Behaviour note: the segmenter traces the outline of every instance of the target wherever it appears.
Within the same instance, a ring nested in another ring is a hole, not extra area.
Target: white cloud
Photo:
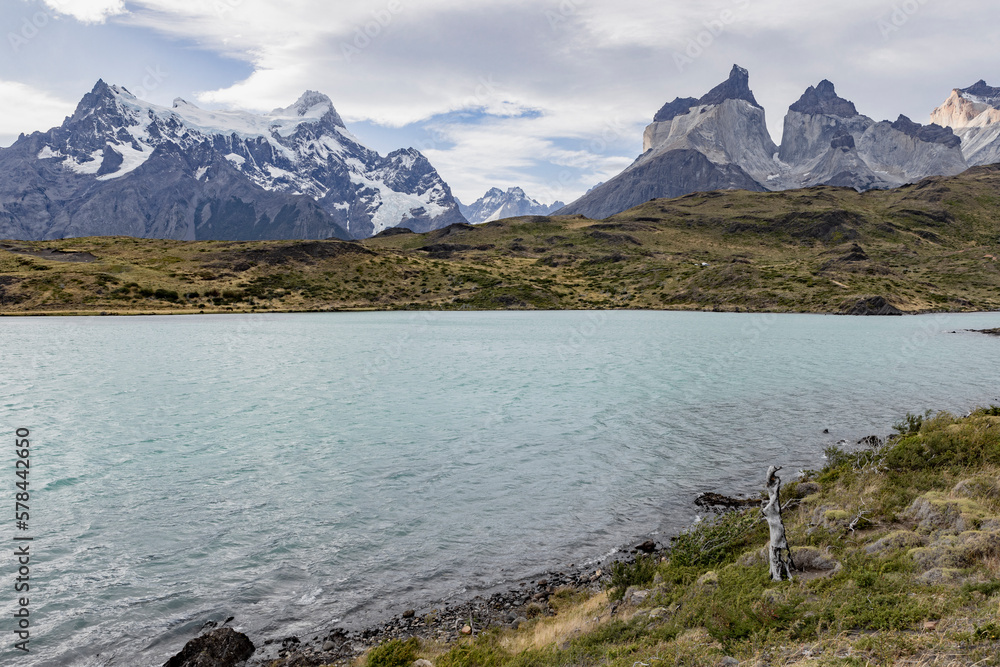
[[[431,145],[428,155],[461,197],[478,196],[490,185],[546,185],[565,168],[573,173],[571,183],[558,182],[561,198],[578,194],[633,159],[641,146],[641,130],[661,105],[677,96],[699,96],[724,79],[734,61],[748,68],[756,97],[764,105],[772,134],[777,142],[786,108],[809,86],[826,77],[863,112],[879,119],[905,113],[920,120],[955,87],[989,75],[1000,28],[1000,10],[993,0],[967,0],[962,3],[884,0],[661,0],[422,0],[359,0],[352,3],[304,0],[130,0],[127,7],[119,0],[44,0],[66,13],[91,22],[126,12],[112,21],[118,28],[149,30],[252,65],[251,75],[216,89],[185,93],[205,104],[264,110],[287,105],[308,88],[328,93],[347,122],[367,121],[404,130],[461,109],[487,110],[487,117],[434,130],[448,141]],[[886,35],[879,25],[903,7],[917,8],[896,18],[900,28]],[[627,129],[610,141],[604,140],[610,121]],[[679,68],[676,58],[695,43],[697,53]]]
[[[43,0],[46,5],[59,14],[71,16],[84,23],[102,23],[109,17],[125,13],[124,0]]]
[[[45,130],[62,123],[65,117],[73,112],[75,103],[65,101],[55,97],[48,93],[18,82],[0,80],[0,145],[8,145],[14,141],[21,132],[27,133]]]

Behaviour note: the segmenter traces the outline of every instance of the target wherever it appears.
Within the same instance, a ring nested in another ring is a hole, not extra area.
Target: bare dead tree
[[[794,566],[788,545],[781,515],[781,506],[779,496],[781,479],[775,474],[782,468],[771,466],[768,471],[766,483],[766,488],[769,498],[762,508],[762,513],[769,527],[770,538],[769,549],[770,573],[772,581],[792,580],[791,570]]]

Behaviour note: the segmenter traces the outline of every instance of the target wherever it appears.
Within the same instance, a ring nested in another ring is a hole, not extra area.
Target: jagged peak
[[[985,80],[981,79],[968,88],[960,89],[955,90],[964,96],[972,97],[976,101],[980,101],[995,106],[1000,105],[1000,87],[993,87],[988,85]]]
[[[113,96],[114,92],[111,86],[104,81],[103,78],[99,78],[91,91],[91,95],[104,96]]]
[[[749,87],[749,72],[735,63],[727,80],[711,90],[698,101],[699,105],[720,104],[729,99],[744,100],[761,109]]]
[[[335,125],[347,128],[337,112],[329,96],[317,91],[307,90],[289,107],[274,109],[269,115],[277,117],[293,117],[312,118],[329,120]]]
[[[901,114],[895,122],[891,123],[891,127],[910,136],[929,143],[939,143],[951,148],[961,145],[961,140],[950,127],[946,128],[934,123],[925,126],[915,122],[906,116]]]
[[[103,79],[99,79],[90,92],[86,94],[82,97],[75,110],[72,119],[80,119],[85,117],[97,109],[107,109],[116,107],[116,100],[121,97],[124,97],[123,88],[107,84]],[[127,97],[132,97],[129,92]]]
[[[818,114],[831,115],[846,118],[850,118],[860,115],[853,103],[837,95],[834,84],[828,80],[824,79],[815,87],[811,86],[804,92],[800,99],[789,107],[790,111],[806,114]]]
[[[666,122],[678,116],[685,115],[693,108],[697,106],[714,105],[720,104],[728,99],[744,100],[761,109],[749,87],[749,72],[735,63],[727,80],[711,89],[708,93],[699,99],[678,97],[663,106],[654,116],[653,122]]]

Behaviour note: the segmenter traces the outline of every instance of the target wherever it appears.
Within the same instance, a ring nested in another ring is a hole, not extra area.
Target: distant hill
[[[457,224],[419,235],[394,227],[362,242],[324,241],[187,242],[122,238],[82,238],[57,241],[0,243],[0,312],[204,312],[364,309],[559,309],[620,308],[847,313],[872,313],[1000,310],[1000,166],[982,166],[952,177],[933,177],[897,189],[859,193],[851,188],[824,186],[778,192],[719,191],[651,201],[599,222],[580,216],[522,216],[477,225]]]

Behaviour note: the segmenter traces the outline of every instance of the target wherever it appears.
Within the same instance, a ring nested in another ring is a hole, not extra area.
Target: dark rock
[[[647,554],[655,551],[656,545],[654,541],[650,540],[647,540],[636,546],[637,550]]]
[[[728,99],[744,100],[761,109],[749,87],[749,74],[747,70],[734,64],[728,79],[711,90],[698,101],[698,105],[709,105],[720,104]]]
[[[1000,88],[988,86],[985,80],[981,80],[969,87],[964,89],[960,89],[960,92],[970,94],[982,98],[984,102],[988,103],[994,106],[1000,105]]]
[[[706,492],[699,495],[694,501],[696,505],[709,509],[717,510],[720,509],[735,509],[747,507],[760,506],[760,500],[752,498],[746,499],[734,498],[712,492]]]
[[[961,145],[961,140],[950,127],[946,128],[936,124],[932,124],[924,126],[914,122],[904,115],[900,115],[898,119],[891,124],[892,128],[925,142],[942,144],[949,148],[954,148]]]
[[[824,79],[815,87],[810,86],[804,93],[798,101],[790,106],[788,110],[806,114],[819,114],[832,115],[844,118],[849,118],[860,115],[853,103],[838,96],[833,83]]]
[[[869,257],[861,246],[856,243],[854,243],[847,254],[844,255],[838,260],[842,262],[851,262],[868,261]]]
[[[408,609],[403,612],[402,616],[404,619],[409,618],[413,618],[415,615],[415,610],[411,609]]]
[[[228,627],[218,629],[189,641],[182,650],[165,663],[163,667],[235,667],[250,658],[256,649],[247,636]]]
[[[405,234],[413,234],[414,232],[408,228],[402,227],[390,227],[377,234],[374,238],[386,237]]]
[[[671,120],[678,116],[687,114],[692,108],[698,105],[698,100],[695,98],[684,98],[676,97],[674,101],[666,104],[656,113],[653,119],[654,122],[663,122]]]
[[[831,149],[837,149],[839,148],[847,150],[855,149],[856,145],[854,137],[850,134],[845,132],[836,136],[831,142]]]
[[[878,296],[874,296],[860,299],[856,303],[845,306],[842,312],[847,315],[880,316],[890,315],[894,316],[903,315],[903,311],[890,304],[884,297]]]
[[[748,71],[738,66],[734,65],[727,80],[715,87],[699,99],[678,97],[663,106],[654,116],[654,122],[666,122],[678,116],[687,114],[693,107],[720,104],[728,99],[735,99],[748,101],[756,107],[760,107],[748,85],[749,77]]]
[[[102,164],[97,172],[97,176],[101,176],[115,172],[119,169],[123,162],[123,155],[112,148],[110,144],[106,144],[104,151]]]
[[[596,188],[556,213],[560,215],[581,214],[592,219],[602,219],[656,198],[674,198],[694,192],[704,192],[717,190],[738,189],[762,192],[767,190],[740,167],[734,164],[716,165],[700,152],[686,149],[669,151],[642,163],[637,163],[606,183]]]

